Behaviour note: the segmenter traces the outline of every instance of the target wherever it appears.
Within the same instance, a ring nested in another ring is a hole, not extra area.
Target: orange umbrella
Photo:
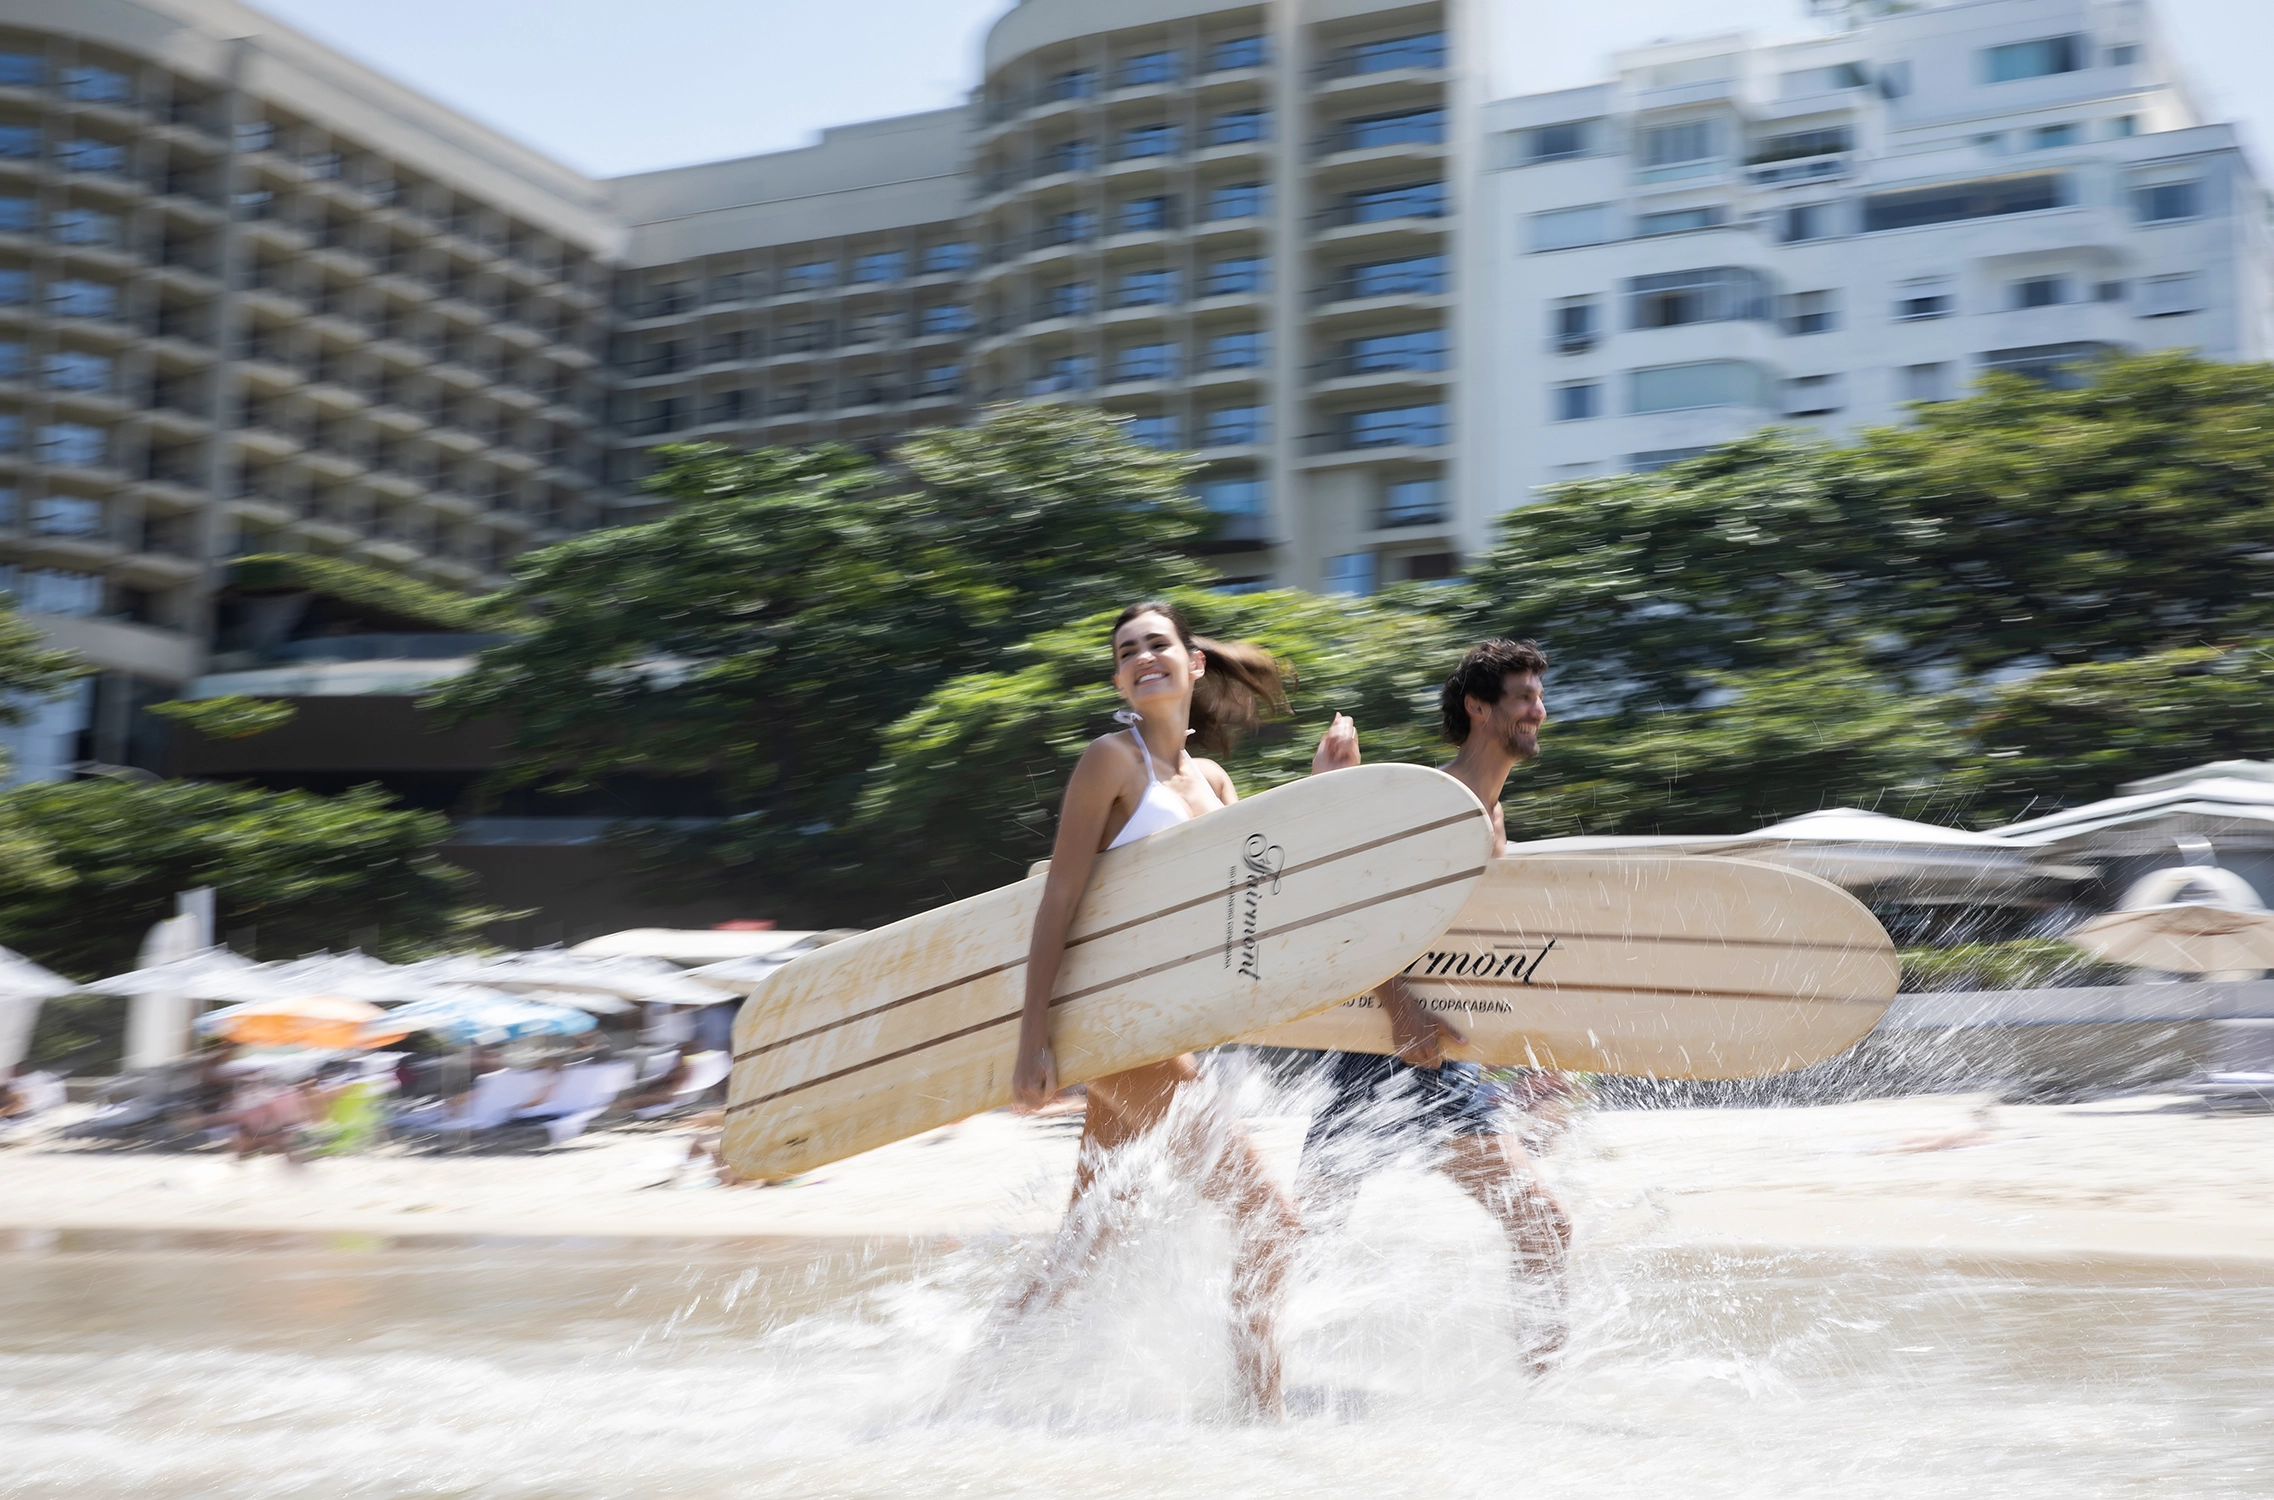
[[[201,1018],[200,1029],[246,1046],[294,1046],[334,1050],[346,1050],[390,1043],[408,1034],[410,1028],[393,1029],[383,1024],[387,1013],[374,1004],[348,998],[318,995],[244,1003]]]

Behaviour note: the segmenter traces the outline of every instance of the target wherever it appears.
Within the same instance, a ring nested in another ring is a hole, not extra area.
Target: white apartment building
[[[2063,380],[2075,362],[2100,352],[2184,347],[2221,360],[2265,359],[2274,343],[2266,199],[2229,125],[2203,121],[2145,0],[1959,0],[1912,5],[1862,2],[1832,34],[1768,47],[1729,35],[1620,53],[1610,82],[1489,104],[1481,208],[1490,270],[1468,310],[1481,366],[1472,384],[1473,514],[1497,515],[1562,480],[1660,467],[1778,421],[1827,434],[1904,420],[1909,404],[1961,396],[1984,370],[2003,369]]]

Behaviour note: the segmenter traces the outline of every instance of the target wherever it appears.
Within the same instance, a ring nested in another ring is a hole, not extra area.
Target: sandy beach
[[[2205,1114],[2190,1100],[2152,1095],[2070,1105],[1994,1105],[1980,1096],[1938,1096],[1784,1109],[1588,1110],[1546,1156],[1542,1167],[1572,1210],[1584,1245],[1693,1244],[1941,1251],[2006,1256],[2070,1255],[2274,1260],[2274,1116]],[[147,1154],[37,1138],[0,1148],[0,1232],[72,1229],[207,1232],[287,1231],[405,1236],[927,1238],[1046,1233],[1058,1220],[1071,1171],[1079,1120],[988,1115],[827,1167],[784,1187],[723,1189],[674,1170],[688,1140],[684,1129],[606,1130],[548,1152],[419,1154],[393,1149],[293,1168],[271,1158],[238,1165],[218,1151]],[[1441,1179],[1419,1171],[1388,1171],[1368,1184],[1359,1217],[1475,1214]],[[1291,1175],[1305,1121],[1299,1116],[1267,1115],[1252,1121],[1278,1169]]]

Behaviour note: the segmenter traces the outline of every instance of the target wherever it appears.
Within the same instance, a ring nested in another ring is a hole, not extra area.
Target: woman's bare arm
[[[1053,851],[1034,925],[1026,969],[1025,991],[1012,1084],[1015,1103],[1021,1108],[1038,1109],[1055,1097],[1059,1085],[1050,1046],[1048,1009],[1073,913],[1084,891],[1125,772],[1111,748],[1101,740],[1091,745],[1073,771],[1062,804]]]

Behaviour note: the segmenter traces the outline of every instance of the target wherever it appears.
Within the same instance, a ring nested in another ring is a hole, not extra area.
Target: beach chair
[[[648,1106],[634,1111],[636,1118],[652,1119],[687,1107],[728,1077],[732,1066],[731,1054],[722,1050],[689,1054],[687,1073],[675,1089],[669,1101]]]
[[[451,1111],[448,1101],[403,1115],[397,1123],[407,1127],[469,1136],[495,1129],[509,1122],[516,1112],[529,1106],[550,1083],[549,1075],[537,1070],[503,1069],[477,1077],[462,1109]]]
[[[2274,1110],[2274,1019],[2231,1019],[2212,1022],[2213,1038],[2209,1067],[2181,1088],[2197,1096],[2212,1110]]]
[[[636,1070],[630,1062],[586,1062],[564,1069],[551,1095],[534,1108],[523,1112],[523,1117],[544,1120],[549,1143],[556,1146],[576,1137],[636,1081]]]

